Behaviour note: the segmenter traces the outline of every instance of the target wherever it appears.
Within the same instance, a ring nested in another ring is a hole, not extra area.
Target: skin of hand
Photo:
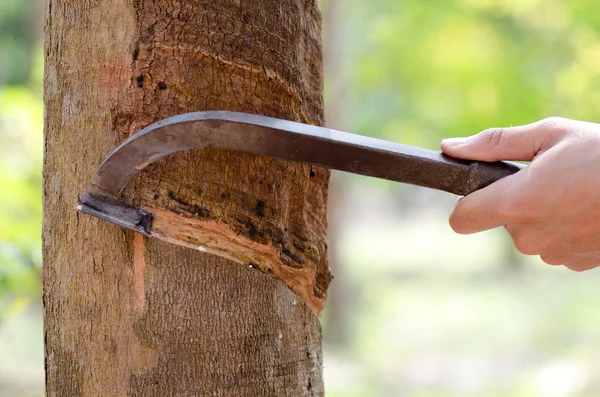
[[[459,198],[450,216],[449,223],[454,231],[461,234],[470,234],[502,226],[509,232],[517,249],[525,255],[539,255],[543,261],[551,265],[563,265],[575,271],[584,271],[600,265],[600,124],[591,123],[560,118],[548,118],[532,124],[517,127],[489,129],[468,138],[452,138],[441,141],[442,152],[456,158],[485,161],[511,160],[530,161],[529,165],[517,172],[465,197]]]

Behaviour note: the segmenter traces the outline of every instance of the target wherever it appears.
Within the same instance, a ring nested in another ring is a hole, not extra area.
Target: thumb
[[[566,125],[569,120],[558,118],[549,118],[538,122],[522,126],[506,128],[492,128],[475,135],[464,138],[451,138],[441,141],[441,149],[447,155],[457,158],[492,162],[500,160],[512,160],[531,161],[541,151],[545,150],[554,145],[562,138],[567,130]]]

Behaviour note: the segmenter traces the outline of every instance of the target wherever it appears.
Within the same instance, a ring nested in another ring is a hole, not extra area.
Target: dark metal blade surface
[[[169,118],[151,125],[132,136],[112,152],[102,164],[91,181],[92,185],[113,196],[118,196],[133,177],[149,164],[171,153],[198,147],[213,147],[245,152],[316,165],[342,171],[437,189],[461,195],[466,195],[520,169],[516,164],[503,162],[491,163],[457,160],[439,152],[330,129],[263,116],[223,111],[211,111],[185,114]]]

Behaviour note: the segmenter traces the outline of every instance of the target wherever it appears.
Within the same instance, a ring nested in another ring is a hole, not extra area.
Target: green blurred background
[[[503,229],[465,237],[453,234],[446,222],[455,197],[443,193],[337,173],[333,174],[331,186],[330,223],[331,264],[336,276],[323,320],[325,335],[325,380],[328,397],[377,396],[443,397],[468,396],[560,397],[600,395],[600,272],[572,273],[563,268],[544,266],[538,259],[517,254]],[[600,105],[600,14],[596,0],[323,0],[327,120],[330,127],[436,149],[442,137],[470,135],[488,127],[518,125],[553,115],[598,122]],[[0,396],[42,396],[44,383],[41,290],[41,236],[42,98],[42,0],[0,0]]]

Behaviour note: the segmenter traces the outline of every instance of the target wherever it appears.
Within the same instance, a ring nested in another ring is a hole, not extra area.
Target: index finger
[[[491,229],[508,224],[510,220],[509,202],[514,202],[513,197],[513,193],[521,180],[526,169],[523,169],[515,174],[505,177],[482,189],[474,192],[464,197],[457,202],[450,216],[449,223],[453,230],[460,234],[471,234]]]

